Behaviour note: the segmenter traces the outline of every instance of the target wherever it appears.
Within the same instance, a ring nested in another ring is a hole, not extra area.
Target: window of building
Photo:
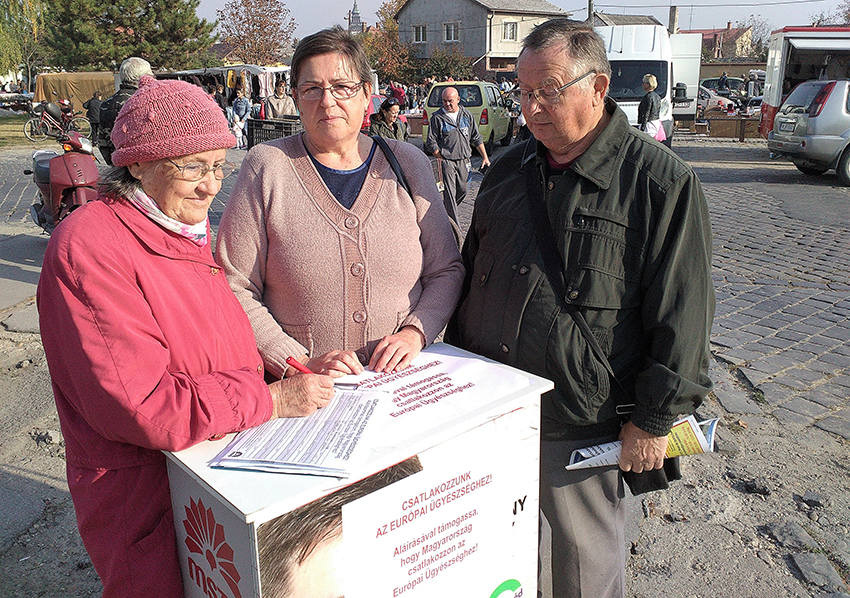
[[[517,41],[517,22],[503,22],[503,33],[502,37],[503,41]]]
[[[459,23],[444,23],[444,42],[459,42]]]
[[[427,25],[413,25],[413,43],[423,43],[427,42]]]

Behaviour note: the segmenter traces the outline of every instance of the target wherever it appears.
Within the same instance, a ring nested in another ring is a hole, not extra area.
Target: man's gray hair
[[[573,75],[577,77],[588,71],[592,70],[599,74],[603,73],[611,78],[611,69],[607,57],[604,40],[589,26],[585,23],[562,18],[556,18],[544,22],[534,28],[523,40],[521,54],[528,51],[537,53],[558,46],[562,47],[570,61],[575,65]]]
[[[139,57],[129,57],[123,61],[119,69],[120,79],[122,83],[138,86],[139,81],[143,75],[149,75],[154,76],[149,62]]]

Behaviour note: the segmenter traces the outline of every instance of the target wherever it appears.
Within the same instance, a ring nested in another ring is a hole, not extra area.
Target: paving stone
[[[824,325],[819,326],[802,322],[798,322],[789,326],[789,330],[799,332],[808,336],[815,335],[824,331]]]
[[[715,394],[718,400],[725,410],[730,413],[749,414],[759,415],[762,414],[762,410],[758,404],[750,398],[750,393],[734,387],[724,387],[719,389],[720,393],[715,386]]]
[[[797,397],[799,398],[816,403],[829,409],[842,406],[846,403],[844,399],[828,392],[825,389],[823,385],[819,387],[802,393]]]
[[[820,356],[806,365],[808,369],[826,374],[836,374],[842,372],[845,368],[829,362],[825,358],[830,354],[825,354]]]
[[[768,531],[777,543],[790,550],[801,551],[820,551],[821,547],[800,525],[792,521],[785,521],[780,523],[772,524],[768,526]]]
[[[742,330],[744,332],[757,335],[761,339],[767,337],[773,334],[777,330],[766,327],[759,325],[761,321],[760,319],[758,324],[749,325],[744,327]]]
[[[846,588],[841,578],[832,566],[826,556],[822,554],[806,552],[807,553],[792,554],[791,558],[800,571],[806,582],[813,584],[831,591],[844,591]]]
[[[819,428],[838,435],[850,441],[850,419],[845,419],[834,416],[830,416],[816,422],[814,425]]]
[[[743,350],[757,354],[761,358],[767,355],[774,353],[776,349],[767,345],[764,345],[760,339],[759,341],[752,343],[748,343],[740,348]]]
[[[806,417],[800,414],[780,407],[772,412],[772,414],[780,423],[788,425],[788,424],[806,426],[812,424],[813,422],[812,418]]]
[[[746,366],[739,366],[738,370],[748,382],[748,383],[754,387],[758,386],[761,384],[770,380],[773,374],[762,372]]]
[[[757,389],[760,390],[768,403],[775,406],[783,403],[795,396],[796,396],[797,392],[787,387],[771,382],[768,382],[757,385]]]
[[[841,386],[846,388],[850,388],[850,375],[846,374],[842,374],[844,375],[834,377],[829,380],[830,384]]]
[[[790,400],[783,404],[783,408],[797,413],[803,415],[808,416],[813,418],[821,416],[828,412],[828,409],[822,405],[798,396]]]
[[[761,339],[760,343],[769,346],[781,349],[787,348],[795,344],[795,341],[793,341],[775,336],[768,336],[768,337]]]
[[[776,337],[793,341],[798,342],[808,338],[810,336],[793,330],[785,329],[786,330],[781,330],[776,333]]]
[[[826,353],[818,358],[819,361],[823,361],[834,364],[838,366],[843,369],[850,367],[850,356],[840,355],[841,354]]]
[[[737,365],[741,365],[750,361],[763,357],[763,355],[752,351],[748,351],[739,347],[737,348],[731,348],[725,351],[721,352],[720,357],[727,361]]]
[[[844,342],[850,340],[850,329],[843,327],[839,326],[835,326],[831,328],[822,332],[823,336],[839,339]]]

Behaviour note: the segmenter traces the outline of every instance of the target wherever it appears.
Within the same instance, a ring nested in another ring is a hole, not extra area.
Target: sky
[[[692,4],[679,4],[679,29],[704,29],[725,27],[728,21],[744,21],[751,15],[758,15],[767,20],[774,30],[789,25],[806,25],[811,23],[811,15],[835,10],[841,0],[701,0]],[[354,0],[283,0],[298,26],[295,36],[300,38],[336,23],[346,27],[348,11],[352,9]],[[663,0],[621,0],[621,4],[615,4],[616,0],[594,0],[594,10],[616,14],[648,14],[654,16],[664,25],[668,25],[670,1],[665,5]],[[368,24],[374,24],[377,20],[376,12],[384,0],[357,0],[361,20]],[[574,19],[585,19],[587,12],[587,3],[573,0],[548,0],[553,4],[573,13]],[[199,17],[212,21],[216,19],[216,10],[222,9],[227,0],[201,0],[197,12]]]

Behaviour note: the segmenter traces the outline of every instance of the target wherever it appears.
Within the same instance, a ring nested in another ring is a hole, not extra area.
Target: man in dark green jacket
[[[542,397],[541,510],[552,529],[551,570],[553,597],[621,598],[625,593],[624,492],[621,470],[639,472],[662,468],[671,424],[682,415],[693,412],[709,391],[709,335],[714,310],[709,212],[699,181],[689,166],[660,144],[630,126],[624,113],[606,95],[611,73],[602,39],[590,29],[565,20],[551,20],[535,28],[524,41],[517,67],[523,112],[534,138],[511,148],[485,177],[476,200],[472,223],[462,252],[468,273],[461,300],[446,339],[473,352],[554,380],[556,389]],[[537,193],[550,221],[564,276],[564,297],[557,298],[547,276],[528,198],[532,186],[538,186]],[[620,466],[565,471],[572,450],[619,438],[623,441]],[[574,307],[585,319],[617,379],[613,380],[568,310]]]

